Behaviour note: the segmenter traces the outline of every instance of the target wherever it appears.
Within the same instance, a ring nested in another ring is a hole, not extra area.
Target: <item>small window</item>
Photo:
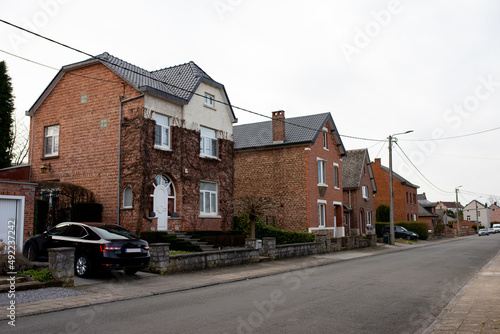
[[[215,130],[203,127],[200,127],[200,138],[201,136],[200,145],[200,153],[202,156],[206,156],[210,157],[217,158],[217,131]]]
[[[368,199],[369,198],[368,191],[368,186],[362,186],[362,196],[364,199]]]
[[[200,181],[200,213],[206,215],[216,215],[218,211],[218,193],[217,184],[212,182],[208,182]]]
[[[319,210],[319,227],[325,227],[326,217],[326,205],[322,203],[321,202],[318,206]]]
[[[53,125],[55,126],[51,126],[45,127],[44,149],[44,155],[47,156],[54,156],[58,155],[59,139],[59,125]]]
[[[209,107],[214,108],[214,101],[215,99],[213,95],[206,93],[205,92],[204,99],[204,105]]]
[[[323,131],[323,148],[326,150],[328,150],[328,133],[325,131]]]
[[[131,188],[130,187],[126,187],[124,190],[123,197],[123,208],[131,208],[133,203],[133,193]]]
[[[326,184],[326,176],[325,169],[326,161],[322,160],[318,160],[318,184]]]
[[[366,224],[367,226],[371,226],[372,224],[372,213],[371,211],[367,211],[366,214]]]
[[[170,121],[169,117],[160,114],[154,113],[153,118],[156,122],[155,129],[155,148],[170,149]]]
[[[334,186],[335,188],[339,188],[340,187],[339,178],[339,165],[334,163]]]

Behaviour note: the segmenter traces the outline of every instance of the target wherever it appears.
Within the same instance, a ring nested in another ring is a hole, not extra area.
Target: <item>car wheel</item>
[[[126,275],[133,275],[139,270],[133,269],[125,269],[124,271]]]
[[[89,276],[91,272],[91,265],[89,260],[87,256],[85,255],[79,255],[76,257],[75,266],[75,272],[77,276],[82,277],[89,277]]]
[[[412,238],[412,237],[408,235],[406,238],[407,240],[411,240]]]
[[[34,245],[30,243],[31,244],[28,244],[24,250],[23,255],[30,261],[34,261],[36,258],[36,254]]]

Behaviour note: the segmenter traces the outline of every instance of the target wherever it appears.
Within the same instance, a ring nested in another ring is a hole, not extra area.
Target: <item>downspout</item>
[[[31,115],[30,118],[31,129],[30,148],[30,152],[29,163],[30,161],[29,168],[29,182],[31,182],[32,178],[32,173],[33,155],[33,140],[34,132],[33,134],[34,128],[34,115]],[[27,111],[26,114],[28,113]]]
[[[121,179],[121,148],[122,126],[122,115],[123,103],[125,103],[135,99],[140,98],[144,96],[144,94],[142,94],[125,100],[123,100],[124,96],[120,96],[119,121],[119,136],[118,159],[118,175],[117,198],[117,225],[120,225],[120,207],[121,185],[120,187]]]

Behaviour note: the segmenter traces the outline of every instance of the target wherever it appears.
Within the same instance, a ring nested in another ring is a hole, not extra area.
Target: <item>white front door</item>
[[[0,196],[0,238],[5,245],[12,246],[15,244],[17,252],[22,252],[23,242],[23,235],[24,223],[23,218],[24,212],[23,208],[24,202],[24,197],[4,197]]]
[[[162,185],[156,185],[153,196],[153,203],[155,215],[157,218],[157,225],[158,223],[157,230],[160,231],[164,231],[168,230],[168,192],[166,187]]]

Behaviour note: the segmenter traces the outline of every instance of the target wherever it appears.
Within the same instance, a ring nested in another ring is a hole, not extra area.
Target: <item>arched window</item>
[[[123,208],[131,208],[133,203],[133,193],[131,188],[130,187],[126,187],[124,190],[123,195]]]

